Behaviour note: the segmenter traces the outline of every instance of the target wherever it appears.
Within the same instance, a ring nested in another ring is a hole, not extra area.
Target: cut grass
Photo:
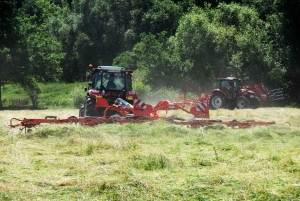
[[[219,110],[211,111],[211,119],[232,120],[232,116],[238,120],[251,119],[267,121],[275,120],[278,124],[269,127],[261,126],[245,129],[234,129],[218,125],[196,129],[170,124],[163,121],[157,121],[138,124],[107,124],[91,127],[71,124],[59,125],[43,125],[26,134],[15,129],[7,129],[6,126],[12,117],[21,118],[42,118],[47,115],[51,115],[66,118],[77,114],[79,110],[43,110],[1,111],[0,116],[0,124],[2,128],[0,132],[0,200],[290,200],[300,200],[300,151],[299,147],[300,139],[300,109],[284,108],[261,108],[256,110]],[[294,122],[290,126],[281,122]]]

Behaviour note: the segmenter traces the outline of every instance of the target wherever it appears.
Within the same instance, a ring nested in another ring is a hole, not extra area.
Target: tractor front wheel
[[[224,95],[220,94],[214,94],[210,97],[209,101],[210,109],[216,109],[221,108],[225,106],[225,99]]]
[[[244,109],[249,107],[249,101],[245,96],[242,96],[238,97],[236,104],[237,104],[237,108],[240,109]]]
[[[79,117],[84,117],[84,104],[81,104],[79,111]]]
[[[90,97],[88,97],[85,99],[84,106],[84,117],[87,116],[95,116],[95,100]]]

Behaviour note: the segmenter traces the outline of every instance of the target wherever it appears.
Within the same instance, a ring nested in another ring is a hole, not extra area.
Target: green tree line
[[[216,78],[231,75],[256,82],[262,82],[271,88],[284,87],[289,101],[300,103],[300,83],[298,78],[300,74],[300,39],[300,4],[298,0],[237,0],[233,1],[209,0],[61,0],[1,0],[0,5],[0,80],[1,86],[7,83],[14,83],[19,85],[28,95],[34,104],[41,92],[38,83],[60,82],[67,83],[83,81],[89,64],[97,65],[117,65],[136,70],[136,74],[145,86],[149,87],[153,90],[163,87],[177,89],[187,86],[191,91],[200,86],[207,89],[211,89]]]

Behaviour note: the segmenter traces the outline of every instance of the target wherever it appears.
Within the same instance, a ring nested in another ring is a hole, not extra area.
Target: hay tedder
[[[126,70],[122,67],[108,66],[100,66],[96,68],[91,68],[88,74],[87,80],[91,81],[88,88],[86,88],[87,94],[79,110],[79,117],[73,116],[63,119],[58,118],[55,116],[47,116],[44,118],[23,118],[25,119],[11,118],[9,126],[10,128],[21,127],[20,130],[25,130],[33,128],[45,123],[50,124],[59,124],[72,123],[84,125],[94,125],[114,123],[137,123],[150,121],[154,120],[163,119],[167,122],[175,124],[185,125],[194,128],[216,124],[221,124],[232,127],[245,128],[251,127],[257,125],[272,125],[276,122],[260,122],[251,120],[247,121],[240,121],[234,120],[230,121],[214,120],[209,120],[209,95],[199,96],[198,98],[190,99],[185,99],[180,102],[172,102],[168,100],[159,101],[155,106],[145,103],[140,98],[139,100],[137,93],[132,91],[132,70]],[[186,119],[172,115],[168,117],[161,115],[160,111],[164,111],[166,112],[176,110],[180,110],[188,114],[190,117]],[[114,84],[111,83],[113,80]]]

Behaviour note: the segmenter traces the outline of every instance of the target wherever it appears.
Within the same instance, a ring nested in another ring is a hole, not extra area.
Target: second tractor
[[[282,88],[272,90],[268,90],[262,83],[258,84],[254,83],[247,85],[244,84],[241,79],[233,77],[229,77],[225,78],[218,78],[217,81],[216,88],[212,92],[209,100],[209,104],[211,109],[225,108],[232,109],[239,108],[237,109],[251,108],[255,109],[261,106],[261,104],[268,103],[278,100],[284,99],[284,94]]]

